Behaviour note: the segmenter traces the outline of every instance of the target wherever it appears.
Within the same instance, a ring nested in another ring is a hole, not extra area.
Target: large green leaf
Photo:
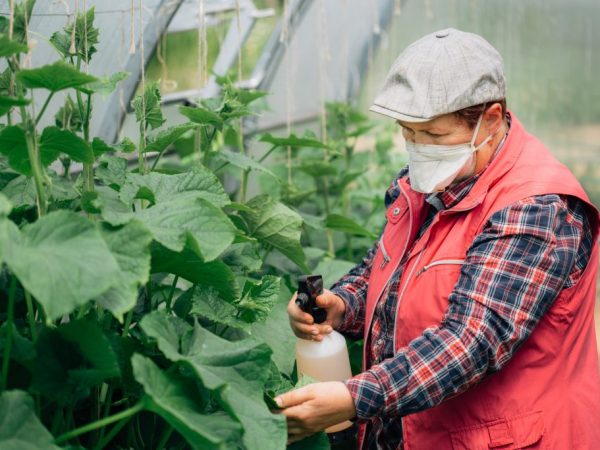
[[[127,159],[112,155],[103,154],[100,158],[99,163],[95,171],[95,176],[107,186],[118,189],[124,184],[127,174],[127,166],[128,164]]]
[[[229,197],[225,192],[221,183],[211,171],[201,165],[185,173],[170,175],[153,172],[145,175],[134,173],[129,174],[126,181],[121,190],[120,197],[125,203],[129,203],[137,196],[140,189],[148,189],[152,194],[152,201],[156,203],[170,202],[177,198],[202,198],[217,206],[227,206],[230,202]]]
[[[247,204],[253,211],[240,211],[240,214],[244,219],[249,228],[249,235],[256,238],[264,244],[274,247],[295,263],[303,270],[308,272],[304,253],[300,244],[300,238],[302,219],[299,215],[284,205],[278,202],[267,195],[260,195],[250,200]]]
[[[75,24],[71,23],[64,28],[64,31],[56,32],[50,37],[50,43],[56,48],[63,58],[71,57],[76,55],[84,61],[89,62],[91,58],[97,51],[96,46],[98,43],[99,29],[93,26],[95,17],[94,6],[87,11],[79,12],[76,17]],[[74,39],[75,52],[71,54],[71,44]]]
[[[201,198],[191,198],[181,197],[169,202],[159,203],[149,208],[136,212],[135,217],[142,221],[151,232],[155,240],[170,249],[177,252],[182,251],[188,238],[190,243],[190,248],[203,257],[204,261],[211,261],[220,255],[233,241],[235,234],[235,227],[221,209]]]
[[[44,328],[35,345],[37,356],[34,363],[32,389],[62,404],[67,404],[89,394],[89,388],[96,386],[109,379],[120,378],[121,372],[117,354],[113,348],[111,341],[96,322],[88,320],[79,320],[60,325],[57,329],[50,328]]]
[[[0,95],[0,116],[6,114],[12,107],[17,106],[23,106],[29,104],[30,100],[25,98],[13,97]]]
[[[223,119],[218,115],[213,112],[203,108],[197,107],[180,106],[179,111],[191,121],[197,124],[207,125],[211,125],[215,127],[220,129],[223,124]]]
[[[281,450],[285,445],[287,434],[284,416],[270,413],[263,399],[263,390],[269,374],[271,350],[264,344],[252,338],[232,342],[222,339],[202,328],[196,323],[194,327],[175,317],[171,317],[161,312],[154,312],[144,317],[141,322],[141,326],[145,333],[156,339],[160,350],[170,360],[183,363],[193,369],[205,387],[219,397],[225,409],[242,423],[244,429],[243,444],[249,450]]]
[[[48,318],[53,320],[72,311],[107,290],[119,273],[119,268],[117,263],[95,225],[84,217],[73,212],[63,210],[50,213],[31,225],[26,226],[21,232],[12,224],[7,227],[9,238],[2,251],[5,262],[16,275],[26,289],[34,295],[46,312]]]
[[[297,338],[293,333],[289,323],[289,317],[287,311],[287,306],[293,294],[286,288],[283,282],[280,294],[265,322],[260,322],[252,324],[252,335],[262,340],[268,344],[273,351],[272,359],[280,371],[290,376],[294,368],[295,358],[295,349]]]
[[[246,281],[241,298],[236,304],[240,312],[240,317],[245,321],[250,323],[264,321],[267,317],[279,295],[280,287],[280,278],[272,275],[266,275],[260,281],[256,282],[250,280]]]
[[[160,369],[148,358],[137,354],[132,356],[132,363],[135,379],[142,384],[149,399],[146,403],[146,409],[158,414],[183,436],[193,449],[200,450],[227,450],[236,447],[241,438],[241,426],[224,413],[203,414],[202,410],[194,399],[198,397],[197,390],[193,380],[173,373],[169,373]]]
[[[249,330],[250,324],[246,321],[239,319],[238,316],[239,310],[232,304],[220,298],[218,291],[212,287],[208,288],[204,288],[196,287],[189,290],[178,298],[178,303],[189,301],[191,305],[190,312],[193,315],[199,316],[218,324],[224,325],[243,330]]]
[[[153,129],[157,128],[163,124],[166,120],[163,116],[160,106],[161,97],[157,81],[147,85],[143,93],[136,96],[131,103],[134,109],[137,121],[140,122],[144,121],[144,127],[149,127]]]
[[[325,222],[325,227],[334,230],[343,232],[348,234],[367,237],[371,239],[376,239],[376,235],[349,218],[338,214],[331,214],[326,217]]]
[[[12,391],[4,391],[0,397],[0,447],[4,450],[57,450],[60,448],[52,444],[54,439],[52,435],[43,425],[39,420],[35,412],[33,400],[26,392],[14,390]]]
[[[123,314],[135,306],[138,294],[138,288],[148,281],[150,270],[150,250],[149,246],[152,240],[152,235],[140,222],[133,220],[121,228],[117,229],[110,228],[106,226],[101,229],[101,234],[116,259],[120,269],[118,276],[114,280],[113,285],[96,299],[99,304],[113,313],[118,320],[122,321]]]
[[[173,126],[161,131],[156,135],[150,138],[149,141],[145,147],[144,152],[161,152],[167,148],[168,146],[172,144],[184,134],[188,131],[198,127],[193,123],[186,123]]]
[[[54,156],[54,160],[59,153],[67,154],[72,160],[90,164],[94,162],[94,154],[89,144],[81,138],[68,130],[63,130],[55,126],[51,126],[44,129],[40,138],[39,150],[42,155],[49,153]]]
[[[7,35],[1,33],[0,38],[0,57],[8,57],[18,53],[27,53],[29,48],[25,45],[17,41],[9,39]]]
[[[90,83],[79,88],[82,92],[89,94],[98,93],[104,96],[111,94],[116,88],[117,84],[121,81],[127,78],[130,74],[127,72],[120,71],[113,74],[107,77],[101,77],[98,81]]]
[[[187,247],[181,252],[174,252],[156,244],[152,249],[152,273],[163,272],[172,273],[192,282],[204,288],[211,287],[217,291],[221,298],[231,302],[238,297],[238,290],[235,275],[230,268],[226,264],[219,260],[215,260],[210,262],[206,262],[192,250]]]
[[[26,88],[44,88],[50,91],[55,92],[69,88],[77,87],[89,83],[97,81],[95,77],[81,72],[71,65],[61,61],[34,69],[24,69],[18,72],[17,77],[23,84]]]
[[[3,128],[0,131],[0,153],[4,154],[8,159],[8,162],[11,168],[18,172],[28,176],[32,175],[28,154],[25,133],[21,127],[14,125]]]

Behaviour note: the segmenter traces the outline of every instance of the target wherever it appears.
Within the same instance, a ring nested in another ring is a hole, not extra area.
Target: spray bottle
[[[352,376],[347,348],[344,336],[333,330],[330,334],[324,335],[322,341],[317,341],[298,339],[296,346],[296,357],[298,376],[306,375],[318,381],[344,381]],[[316,305],[316,297],[323,293],[323,281],[320,275],[299,276],[296,303],[300,309],[312,315],[316,323],[322,323],[326,320],[327,312]],[[331,442],[336,443],[349,438],[349,435],[355,432],[352,422],[346,421],[326,429]]]

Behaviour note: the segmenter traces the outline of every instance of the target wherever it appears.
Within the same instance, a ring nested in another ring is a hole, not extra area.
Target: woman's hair
[[[472,106],[459,110],[453,113],[460,119],[464,121],[470,128],[474,128],[476,125],[480,115],[488,108],[495,103],[500,103],[502,110],[502,114],[505,115],[506,113],[506,99],[500,99]]]

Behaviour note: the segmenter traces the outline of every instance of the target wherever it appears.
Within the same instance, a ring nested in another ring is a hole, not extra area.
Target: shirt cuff
[[[384,398],[383,389],[376,375],[371,371],[366,371],[347,380],[344,383],[348,389],[353,399],[356,411],[356,422],[362,422],[370,420],[372,417],[381,415],[384,408]]]
[[[360,319],[360,304],[354,299],[353,295],[341,287],[337,287],[330,290],[336,295],[340,297],[345,302],[345,312],[341,324],[336,329],[337,331],[350,334],[361,338],[364,331],[363,328],[364,325]]]

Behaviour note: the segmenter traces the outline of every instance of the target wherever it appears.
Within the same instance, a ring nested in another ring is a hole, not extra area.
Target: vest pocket
[[[539,443],[544,433],[544,424],[541,410],[529,413],[492,421],[472,427],[457,429],[450,431],[450,436],[453,450],[487,450],[491,449],[508,450],[542,448],[534,444]]]

